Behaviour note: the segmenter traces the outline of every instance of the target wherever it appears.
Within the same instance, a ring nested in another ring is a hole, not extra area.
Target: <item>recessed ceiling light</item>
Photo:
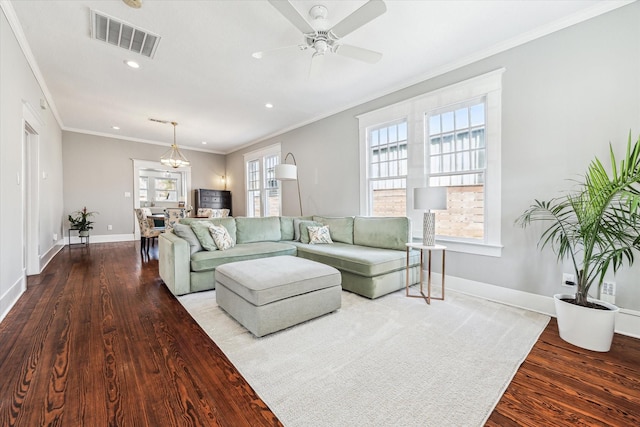
[[[112,126],[112,129],[116,130],[120,130],[120,127],[118,126],[114,126],[116,125]]]
[[[273,104],[269,103],[267,103],[266,102],[265,107],[269,109],[273,108]]]
[[[136,62],[132,60],[125,60],[124,63],[128,66],[132,68],[136,69],[140,68],[140,65]]]
[[[202,141],[203,146],[204,145],[207,145],[207,142],[206,141]]]

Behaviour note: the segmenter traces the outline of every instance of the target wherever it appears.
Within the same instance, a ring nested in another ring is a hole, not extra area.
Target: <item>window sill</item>
[[[436,238],[436,243],[447,247],[447,251],[486,256],[495,257],[501,257],[503,245],[500,245],[471,242],[467,242],[455,240],[451,240]],[[414,238],[413,242],[422,242],[422,238]]]

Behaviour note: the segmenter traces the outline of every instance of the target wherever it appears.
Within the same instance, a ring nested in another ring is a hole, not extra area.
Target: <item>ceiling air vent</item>
[[[98,11],[91,10],[92,38],[137,53],[150,58],[154,56],[156,49],[161,37],[146,30],[139,28]]]

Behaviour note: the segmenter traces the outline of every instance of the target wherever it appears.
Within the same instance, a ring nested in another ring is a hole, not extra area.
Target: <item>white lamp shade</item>
[[[275,180],[297,180],[297,166],[292,164],[277,164],[275,167]]]
[[[413,203],[414,209],[427,210],[447,210],[447,187],[423,187],[421,188],[414,188],[414,198]]]

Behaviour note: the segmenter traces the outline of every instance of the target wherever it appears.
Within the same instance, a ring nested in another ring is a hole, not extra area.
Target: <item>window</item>
[[[157,206],[164,207],[175,206],[178,201],[182,198],[184,201],[184,189],[182,184],[183,178],[181,172],[173,172],[150,169],[140,169],[138,181],[138,186],[140,206]]]
[[[427,185],[447,187],[448,210],[436,213],[436,238],[450,250],[492,256],[500,256],[502,247],[500,242],[501,224],[501,82],[504,68],[476,77],[358,116],[360,130],[361,214],[374,216],[405,215],[412,219],[413,239],[421,239],[422,212],[413,209],[413,189]]]
[[[427,156],[429,186],[438,187],[447,187],[448,210],[436,212],[436,235],[458,238],[484,240],[484,188],[486,165],[485,124],[485,100],[481,99],[470,103],[451,107],[446,110],[427,114],[428,129],[425,144],[428,145]]]
[[[249,217],[276,216],[280,215],[281,209],[280,187],[278,182],[275,178],[275,167],[280,161],[280,144],[255,152],[249,153],[245,155],[246,174],[246,186],[247,202],[246,215]]]
[[[368,136],[369,146],[369,164],[370,170],[369,189],[370,211],[373,216],[406,216],[406,186],[407,164],[407,122],[404,120],[400,122],[371,129]]]
[[[177,189],[178,187],[177,183],[178,179],[176,178],[154,178],[155,197],[154,195],[155,201],[170,201],[174,202],[178,201]]]
[[[146,202],[149,200],[148,196],[149,178],[145,176],[140,176],[139,179],[139,200],[142,202]]]

